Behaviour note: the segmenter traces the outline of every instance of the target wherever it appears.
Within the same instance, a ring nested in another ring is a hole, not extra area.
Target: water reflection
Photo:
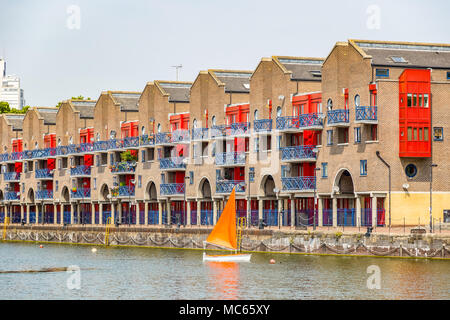
[[[220,262],[206,261],[205,264],[208,274],[208,278],[211,288],[214,289],[213,296],[211,299],[225,299],[229,300],[234,299],[238,299],[239,289],[239,263],[233,262]]]

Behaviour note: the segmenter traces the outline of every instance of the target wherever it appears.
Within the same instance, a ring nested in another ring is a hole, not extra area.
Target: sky
[[[326,57],[337,41],[355,39],[450,43],[450,1],[444,0],[404,0],[388,1],[382,0],[298,1],[278,0],[274,1],[226,0],[169,0],[159,1],[137,0],[0,0],[0,56],[7,60],[7,73],[20,76],[27,106],[54,106],[60,101],[80,95],[96,100],[103,90],[142,91],[147,82],[155,80],[176,80],[175,65],[182,65],[179,74],[179,81],[194,81],[199,71],[215,68],[239,70],[254,70],[263,56],[282,55],[312,57]]]

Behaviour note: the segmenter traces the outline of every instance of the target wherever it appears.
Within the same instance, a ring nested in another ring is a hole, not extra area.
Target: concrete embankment
[[[250,229],[243,232],[242,251],[302,254],[378,256],[394,257],[431,258],[450,259],[450,234],[409,234],[405,235],[393,234],[372,234],[366,237],[364,233],[354,232],[291,230],[264,230]],[[111,227],[107,233],[105,227],[94,227],[72,226],[68,227],[54,226],[9,226],[4,235],[4,241],[15,241],[45,243],[81,244],[90,245],[133,246],[203,250],[203,242],[207,237],[211,229],[203,228],[184,228],[118,227]],[[208,245],[206,249],[218,249]]]

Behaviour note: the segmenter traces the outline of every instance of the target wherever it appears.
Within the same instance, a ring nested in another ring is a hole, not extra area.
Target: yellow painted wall
[[[430,218],[429,208],[430,204],[430,196],[429,192],[417,193],[400,192],[400,193],[391,193],[392,208],[391,215],[391,222],[393,226],[398,225],[403,225],[405,217],[406,225],[417,225],[420,217],[420,224],[423,225],[429,226]],[[438,219],[443,220],[443,210],[450,210],[450,192],[446,193],[441,193],[433,192],[432,197],[432,215],[435,223],[439,223]],[[386,224],[388,220],[388,200],[386,197]]]

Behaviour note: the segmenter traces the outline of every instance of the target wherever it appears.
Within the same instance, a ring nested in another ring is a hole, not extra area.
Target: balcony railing
[[[323,127],[323,121],[324,115],[321,113],[310,113],[308,114],[301,114],[299,117],[299,127],[302,128],[316,127],[321,128]]]
[[[272,130],[272,119],[263,119],[259,120],[254,120],[254,124],[253,127],[255,132],[268,132]]]
[[[207,140],[208,138],[209,129],[207,128],[195,128],[193,129],[192,130],[192,140]]]
[[[356,121],[371,121],[373,122],[377,121],[377,106],[359,106],[355,108],[356,116]]]
[[[138,148],[139,146],[139,137],[125,137],[123,140],[123,147],[126,148]]]
[[[239,123],[233,123],[228,126],[226,132],[228,136],[232,136],[249,134],[250,132],[250,123],[248,122],[243,122]]]
[[[5,154],[0,154],[0,160],[1,162],[5,162],[8,161],[9,155],[8,153],[3,153]]]
[[[348,124],[349,122],[349,110],[344,109],[341,109],[337,110],[331,110],[327,112],[327,124],[331,125],[336,124]]]
[[[287,177],[281,178],[282,182],[282,190],[287,191],[292,191],[311,190],[315,188],[316,178],[314,177],[302,176],[298,176],[300,177]]]
[[[134,173],[136,169],[136,162],[132,161],[133,162],[120,162],[114,163],[111,167],[111,172],[114,173]]]
[[[226,153],[222,153],[216,154],[215,159],[215,164],[218,165],[245,165],[246,157],[245,152],[224,152]]]
[[[80,143],[78,147],[78,153],[94,152],[92,151],[94,151],[93,144],[94,143]]]
[[[38,149],[32,150],[32,158],[44,158],[56,156],[56,148],[46,148],[44,149]]]
[[[9,159],[9,160],[13,161],[22,160],[23,154],[23,152],[14,152],[10,154]]]
[[[8,192],[5,194],[6,198],[5,200],[9,201],[20,200],[20,192]]]
[[[226,125],[216,125],[211,127],[211,138],[224,137],[226,136]]]
[[[124,185],[126,186],[119,186],[115,191],[115,196],[124,197],[133,197],[135,194],[135,186],[133,185],[128,185],[130,186]]]
[[[235,191],[238,192],[245,192],[245,187],[244,185],[245,181],[224,180],[220,180],[216,181],[216,192],[219,193],[223,193],[230,194],[232,191],[234,187],[236,187]]]
[[[91,196],[91,189],[89,188],[80,188],[82,189],[71,190],[71,198],[75,199],[79,199],[90,198]]]
[[[4,174],[3,172],[4,180],[7,181],[15,181],[20,180],[20,172],[5,172]]]
[[[95,151],[106,151],[111,148],[111,144],[110,140],[106,140],[104,141],[95,141],[93,145],[94,152]]]
[[[170,183],[166,184],[161,184],[160,187],[160,194],[163,195],[169,195],[184,194],[185,192],[185,184],[183,183]]]
[[[47,199],[53,199],[53,191],[51,190],[40,190],[36,191],[36,199],[42,200]]]
[[[166,133],[156,133],[155,145],[156,144],[171,144],[171,136],[173,136],[169,133],[165,132]]]
[[[184,157],[174,157],[172,158],[163,158],[159,160],[160,162],[160,169],[164,170],[171,169],[185,169],[187,164],[183,163]]]
[[[179,129],[174,131],[173,130],[171,137],[171,141],[172,143],[183,142],[189,142],[190,140],[189,130]]]
[[[67,155],[70,153],[69,150],[69,146],[58,146],[56,149],[56,155],[60,156]]]
[[[24,153],[23,154],[22,159],[32,159],[32,152],[31,150],[27,150],[22,152]]]
[[[142,135],[140,138],[140,145],[154,145],[155,143],[155,136],[153,135]]]
[[[316,159],[316,153],[313,152],[314,146],[305,145],[303,146],[298,146],[286,147],[281,149],[282,153],[282,160],[286,161],[299,160],[303,160]]]
[[[37,169],[35,172],[35,178],[40,179],[52,179],[53,177],[53,172],[50,170],[46,168],[44,169]]]
[[[281,130],[298,129],[299,127],[299,117],[297,116],[289,116],[285,117],[277,117],[276,120],[276,128],[277,130]]]
[[[71,173],[70,171],[71,176],[89,176],[91,173],[91,166],[81,165],[74,168],[71,168]]]

